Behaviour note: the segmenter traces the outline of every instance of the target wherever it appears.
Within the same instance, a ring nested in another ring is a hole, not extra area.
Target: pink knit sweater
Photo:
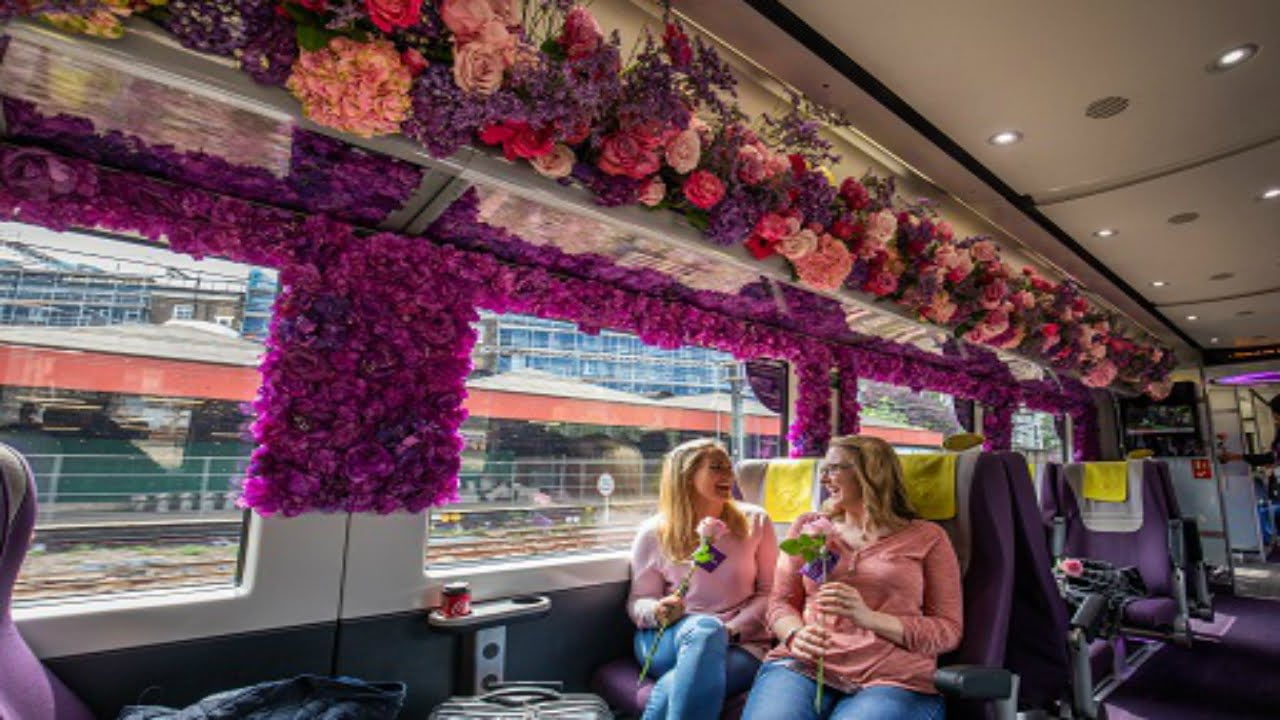
[[[839,561],[827,579],[852,585],[872,610],[897,616],[903,624],[904,640],[900,646],[844,618],[825,617],[825,625],[831,633],[832,645],[824,658],[826,684],[848,692],[862,686],[890,685],[925,693],[935,693],[933,682],[937,656],[958,646],[962,631],[961,579],[956,555],[944,530],[930,522],[917,519],[901,530],[856,550],[838,540]],[[787,555],[779,562],[767,614],[770,626],[784,616],[802,616],[805,623],[817,623],[815,600],[818,584],[799,572],[804,560]],[[780,644],[769,653],[768,659],[791,658],[788,649]],[[796,537],[811,514],[800,518],[790,527],[789,537]],[[797,660],[797,669],[811,675],[815,669]]]
[[[779,550],[773,525],[765,511],[757,506],[737,503],[748,519],[749,534],[744,539],[725,534],[713,544],[727,557],[712,573],[696,570],[684,601],[687,613],[715,615],[730,629],[738,632],[743,647],[761,657],[771,642],[771,634],[764,622]],[[663,555],[658,541],[657,530],[661,516],[654,516],[642,524],[632,546],[631,571],[632,576],[628,608],[632,620],[641,628],[656,628],[654,608],[659,599],[673,592],[688,571],[689,562],[673,563]]]

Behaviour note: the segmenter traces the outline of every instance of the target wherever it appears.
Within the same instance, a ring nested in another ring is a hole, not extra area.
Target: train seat
[[[1106,561],[1117,567],[1137,567],[1149,596],[1127,604],[1122,619],[1122,630],[1130,634],[1188,641],[1188,612],[1183,572],[1175,560],[1175,545],[1181,546],[1183,532],[1164,463],[1150,460],[1130,460],[1123,463],[1100,463],[1091,471],[1089,462],[1052,466],[1044,476],[1040,502],[1042,517],[1050,529],[1054,557],[1081,557]],[[1087,474],[1096,471],[1111,478],[1086,489]]]
[[[80,699],[58,678],[46,669],[20,635],[12,618],[11,603],[13,589],[32,536],[36,514],[36,488],[31,471],[25,460],[14,449],[0,444],[0,679],[0,718],[23,718],[57,720],[92,720],[93,715]]]

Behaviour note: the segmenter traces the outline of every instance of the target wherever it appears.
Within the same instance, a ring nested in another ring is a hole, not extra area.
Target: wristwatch
[[[790,644],[795,635],[805,626],[801,625],[794,628],[786,634],[782,641],[782,646],[785,648],[790,649]]]

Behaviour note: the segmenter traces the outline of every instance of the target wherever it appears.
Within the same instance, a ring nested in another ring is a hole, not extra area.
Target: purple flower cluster
[[[166,27],[184,46],[198,51],[228,56],[246,45],[270,20],[274,11],[273,4],[264,0],[171,0],[166,8],[169,14]]]
[[[254,36],[244,45],[240,54],[241,68],[257,82],[265,85],[284,86],[299,53],[294,25],[284,18],[273,15],[262,32]]]

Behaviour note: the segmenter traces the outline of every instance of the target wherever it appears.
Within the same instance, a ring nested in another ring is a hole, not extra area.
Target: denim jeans
[[[664,632],[650,667],[649,677],[659,678],[647,702],[642,720],[715,720],[719,715],[726,697],[745,691],[750,685],[760,663],[754,655],[739,647],[729,647],[726,629],[720,619],[704,615],[689,615],[680,619]],[[637,660],[642,663],[657,634],[657,630],[638,630],[635,637],[634,647]]]
[[[891,718],[895,720],[941,720],[945,715],[944,701],[940,695],[931,695],[890,686],[870,686],[852,693],[842,693],[828,686],[824,689],[821,714],[814,709],[815,681],[789,668],[790,660],[766,662],[757,674],[742,720],[843,720]]]

